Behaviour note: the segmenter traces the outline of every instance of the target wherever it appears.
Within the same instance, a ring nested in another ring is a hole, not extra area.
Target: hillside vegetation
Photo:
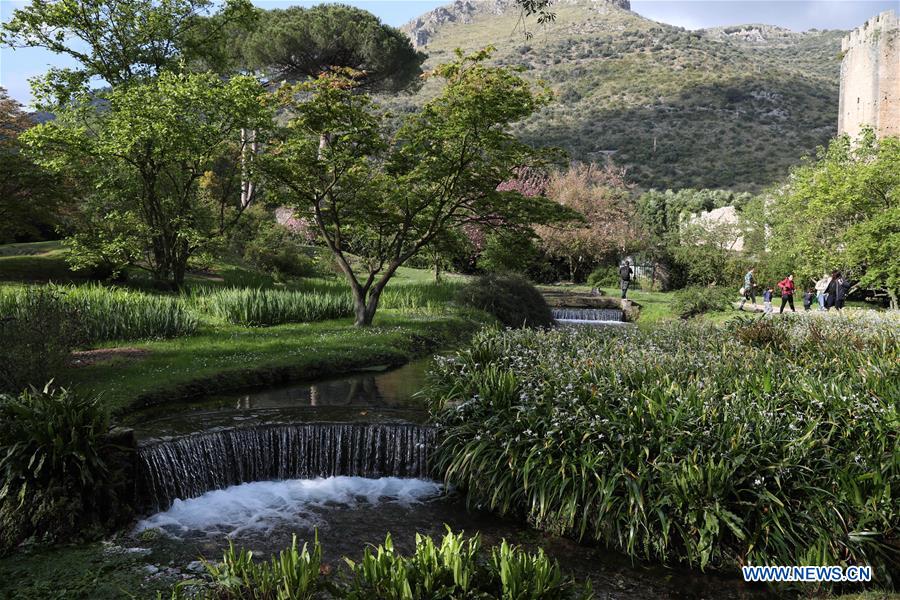
[[[627,1],[571,0],[554,4],[557,21],[525,38],[516,9],[504,0],[478,2],[458,2],[439,8],[406,25],[404,30],[430,55],[425,68],[447,61],[456,47],[467,50],[496,45],[495,62],[521,67],[529,77],[546,81],[557,94],[558,101],[519,126],[518,134],[530,143],[563,147],[577,160],[601,160],[610,154],[616,162],[629,168],[629,176],[644,188],[713,187],[756,190],[785,176],[789,168],[836,133],[840,60],[840,31],[814,31],[799,33],[759,24],[690,31],[649,20],[623,8]],[[390,109],[405,113],[436,93],[436,85],[428,83],[415,95],[387,100]]]

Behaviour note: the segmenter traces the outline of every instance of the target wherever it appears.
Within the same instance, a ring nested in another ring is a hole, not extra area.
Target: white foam
[[[233,537],[245,532],[268,533],[277,525],[289,522],[293,527],[310,528],[322,526],[321,518],[314,509],[328,507],[353,508],[362,505],[376,506],[382,503],[414,504],[439,495],[443,488],[439,483],[430,480],[387,477],[377,479],[341,476],[313,479],[254,482],[205,493],[201,497],[185,500],[176,499],[170,508],[138,522],[135,532],[157,527],[175,539],[189,532],[195,534],[200,532],[212,536],[225,535]]]

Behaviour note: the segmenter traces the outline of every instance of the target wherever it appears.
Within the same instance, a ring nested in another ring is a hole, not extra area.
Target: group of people
[[[830,275],[826,274],[816,283],[815,287],[808,288],[803,295],[803,306],[805,311],[811,310],[813,298],[817,300],[818,310],[825,311],[832,309],[842,310],[851,286],[849,282],[840,271],[833,271]],[[794,275],[792,273],[776,284],[780,291],[781,299],[780,314],[784,312],[785,307],[789,306],[792,312],[796,312],[794,305],[794,296],[796,289],[794,282]],[[740,292],[743,298],[740,303],[739,310],[743,310],[745,303],[749,300],[752,304],[756,304],[756,294],[757,284],[754,274],[755,268],[751,268],[744,276],[744,282]],[[763,305],[765,314],[772,314],[773,310],[772,303],[774,288],[770,286],[763,286]]]

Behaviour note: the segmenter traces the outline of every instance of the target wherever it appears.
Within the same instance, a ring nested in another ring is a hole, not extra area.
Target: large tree
[[[547,196],[578,213],[581,218],[564,224],[538,227],[537,232],[546,251],[552,256],[566,261],[573,283],[579,270],[586,265],[614,254],[624,255],[628,249],[634,245],[638,237],[635,215],[636,210],[622,169],[609,165],[603,167],[592,164],[577,164],[568,169],[554,174],[547,183]]]
[[[8,97],[5,89],[0,86],[0,243],[12,242],[18,237],[38,237],[52,227],[56,219],[55,211],[62,195],[62,180],[37,164],[23,153],[20,136],[35,124],[30,115],[24,112],[18,102]]]
[[[238,133],[242,127],[265,131],[272,121],[271,111],[263,105],[264,90],[253,77],[241,76],[225,81],[212,74],[176,74],[164,72],[156,79],[113,90],[100,108],[89,94],[59,113],[58,119],[32,129],[22,136],[40,162],[49,167],[79,175],[82,185],[81,230],[69,240],[71,258],[76,268],[103,265],[117,271],[129,263],[150,270],[157,281],[175,288],[182,286],[189,258],[213,245],[235,223],[245,207],[239,203],[239,157],[242,151]]]
[[[354,80],[355,85],[371,91],[397,91],[409,87],[421,74],[421,66],[426,56],[414,49],[408,37],[397,29],[384,24],[374,15],[364,10],[340,4],[322,4],[310,8],[294,7],[266,12],[261,15],[259,25],[241,41],[247,66],[262,73],[273,82],[295,82],[317,77],[327,70],[349,68],[360,74]]]
[[[75,94],[88,88],[96,77],[113,87],[154,77],[166,70],[179,69],[182,64],[198,63],[203,68],[220,61],[215,53],[221,50],[219,39],[230,24],[250,20],[254,13],[249,0],[226,0],[223,4],[209,0],[32,0],[30,4],[14,11],[11,19],[0,27],[0,44],[12,47],[39,47],[74,58],[80,65],[75,69],[52,68],[43,76],[31,81],[36,98],[46,106],[62,106]],[[212,10],[217,4],[221,9],[211,17]]]
[[[541,160],[537,153],[508,134],[508,125],[531,114],[548,100],[547,91],[537,90],[511,70],[484,64],[489,52],[480,52],[435,68],[434,76],[445,80],[443,92],[412,117],[390,139],[385,132],[383,118],[367,95],[358,93],[352,72],[331,72],[295,86],[281,88],[281,103],[294,117],[268,149],[263,168],[273,184],[281,187],[297,212],[315,222],[324,241],[350,283],[359,327],[371,324],[385,286],[401,265],[443,236],[470,223],[491,220],[512,228],[553,218],[555,204],[542,197],[527,198],[518,193],[498,190],[498,184],[511,178],[517,167]]]
[[[793,171],[789,183],[776,194],[770,210],[772,252],[789,257],[797,272],[805,280],[811,280],[835,269],[851,270],[850,276],[862,284],[886,294],[895,308],[900,304],[900,218],[900,139],[893,137],[877,139],[871,130],[866,130],[856,141],[844,136],[835,139],[813,159]]]

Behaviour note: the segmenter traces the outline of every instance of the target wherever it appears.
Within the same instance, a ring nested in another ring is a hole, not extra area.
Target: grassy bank
[[[375,326],[363,330],[353,327],[350,319],[311,323],[289,324],[264,328],[251,328],[224,324],[203,326],[194,336],[129,344],[129,352],[110,352],[102,362],[69,368],[59,379],[64,383],[92,393],[98,393],[113,410],[120,411],[135,404],[153,404],[224,390],[326,376],[374,365],[401,364],[413,357],[463,340],[484,323],[483,317],[470,313],[455,312],[442,315],[411,315],[385,310],[376,315]]]

